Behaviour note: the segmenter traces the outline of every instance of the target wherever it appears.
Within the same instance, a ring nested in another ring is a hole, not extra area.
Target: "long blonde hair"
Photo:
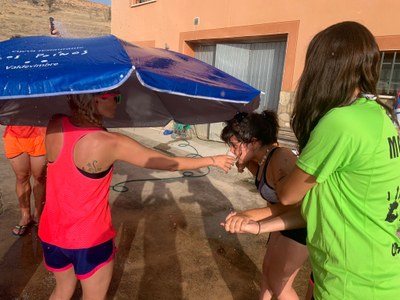
[[[95,95],[93,94],[79,94],[74,95],[69,95],[68,97],[69,105],[73,113],[73,114],[81,116],[89,122],[97,126],[102,127],[102,117],[96,112],[95,107],[93,102]]]

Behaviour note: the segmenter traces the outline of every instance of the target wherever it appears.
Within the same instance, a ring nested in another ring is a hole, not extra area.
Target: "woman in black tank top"
[[[263,271],[260,299],[271,299],[273,295],[282,299],[291,299],[297,296],[292,284],[295,277],[308,256],[306,245],[306,232],[305,223],[300,214],[300,206],[285,206],[280,203],[275,192],[276,185],[295,165],[296,157],[290,148],[279,147],[277,140],[278,122],[276,114],[271,111],[265,111],[260,114],[256,113],[239,113],[232,119],[228,121],[221,134],[221,139],[230,146],[230,150],[237,158],[236,164],[239,172],[243,172],[246,167],[255,177],[255,182],[260,194],[268,203],[266,207],[256,208],[240,212],[234,212],[229,214],[222,225],[231,233],[251,233],[255,234],[270,232],[267,248],[262,267]]]

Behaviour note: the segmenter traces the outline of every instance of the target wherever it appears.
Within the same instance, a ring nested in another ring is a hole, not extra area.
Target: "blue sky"
[[[92,2],[96,2],[109,5],[110,7],[111,5],[111,0],[89,0]]]

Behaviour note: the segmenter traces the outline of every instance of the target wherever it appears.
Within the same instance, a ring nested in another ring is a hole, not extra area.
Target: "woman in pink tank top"
[[[103,118],[113,118],[117,105],[122,100],[119,91],[110,91],[103,93],[95,94],[73,95],[69,97],[72,116],[55,116],[48,125],[46,139],[46,148],[49,162],[46,194],[47,200],[39,226],[39,234],[43,248],[45,265],[55,276],[56,284],[50,299],[69,299],[74,293],[77,280],[81,281],[84,300],[87,295],[94,299],[105,299],[112,275],[115,248],[113,242],[116,232],[112,225],[108,197],[114,161],[121,160],[138,167],[173,171],[180,170],[191,170],[211,166],[220,168],[227,172],[233,165],[233,158],[227,155],[221,155],[195,158],[183,157],[172,157],[144,146],[128,136],[114,132],[108,132],[102,125]]]

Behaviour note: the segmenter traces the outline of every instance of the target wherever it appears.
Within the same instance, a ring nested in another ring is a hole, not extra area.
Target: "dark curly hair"
[[[278,119],[276,113],[272,111],[266,110],[261,113],[245,113],[241,112],[236,114],[232,119],[226,122],[226,124],[221,133],[221,139],[229,145],[231,137],[237,137],[238,141],[247,144],[251,142],[253,138],[257,139],[264,145],[266,145],[277,142],[277,136],[279,128]]]

